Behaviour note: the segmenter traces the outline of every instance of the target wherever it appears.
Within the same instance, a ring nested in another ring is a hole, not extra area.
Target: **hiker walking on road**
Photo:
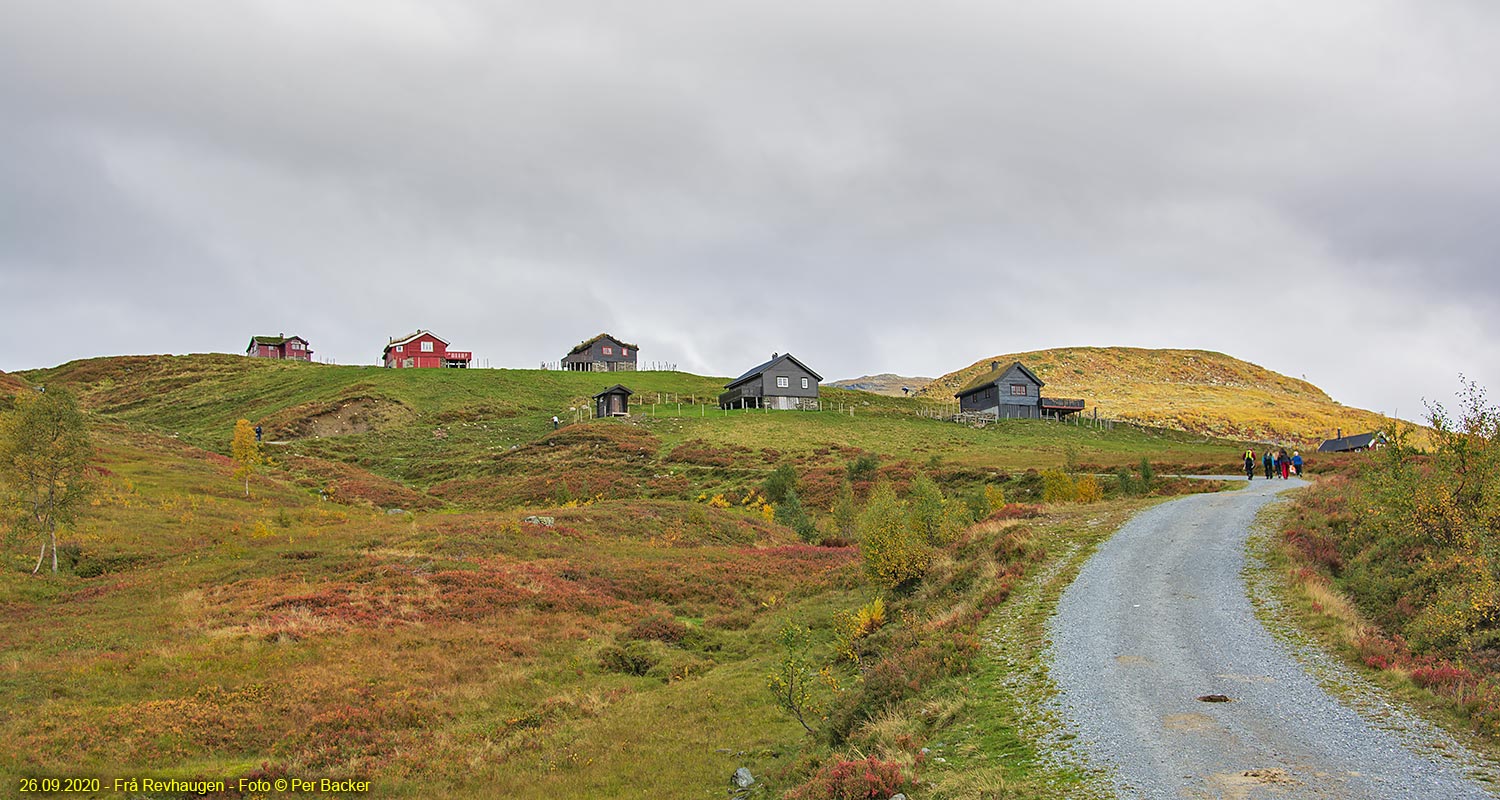
[[[1273,456],[1271,450],[1267,449],[1263,454],[1262,460],[1264,469],[1265,478],[1269,480],[1273,478]]]
[[[262,442],[262,427],[258,424],[254,427],[255,439],[257,443]]]
[[[1246,449],[1244,456],[1244,468],[1247,475],[1247,481],[1253,481],[1255,473],[1255,457],[1252,449]]]
[[[1291,462],[1284,448],[1278,452],[1278,461],[1280,465],[1281,475],[1282,480],[1288,479],[1291,467]]]
[[[1297,476],[1301,477],[1303,468],[1303,460],[1299,451],[1295,450],[1294,449],[1292,457],[1292,464],[1294,472]]]

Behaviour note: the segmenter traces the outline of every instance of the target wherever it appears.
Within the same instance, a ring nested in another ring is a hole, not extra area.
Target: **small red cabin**
[[[312,353],[306,340],[298,336],[287,337],[283,334],[276,336],[253,336],[246,351],[247,356],[263,358],[300,360],[310,362]]]
[[[383,366],[390,368],[469,368],[472,358],[472,352],[448,350],[449,343],[429,331],[419,330],[414,334],[390,341],[383,351]]]

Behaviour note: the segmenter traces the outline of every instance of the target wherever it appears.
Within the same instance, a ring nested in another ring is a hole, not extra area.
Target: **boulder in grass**
[[[731,785],[740,789],[747,789],[755,783],[755,779],[749,769],[744,767],[739,767],[730,778]]]

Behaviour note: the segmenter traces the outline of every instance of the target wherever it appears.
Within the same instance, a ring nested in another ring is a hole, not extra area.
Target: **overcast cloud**
[[[494,366],[534,367],[604,329],[642,345],[641,358],[707,374],[737,374],[775,351],[791,351],[830,379],[880,372],[937,375],[998,353],[1072,345],[1206,348],[1313,381],[1345,404],[1416,418],[1423,398],[1451,397],[1461,372],[1500,392],[1500,6],[1487,0],[1324,0],[1320,2],[650,2],[67,2],[39,0],[0,5],[0,287],[5,324],[0,369],[17,370],[118,353],[242,351],[251,334],[298,333],[337,363],[374,363],[388,338],[426,327]]]

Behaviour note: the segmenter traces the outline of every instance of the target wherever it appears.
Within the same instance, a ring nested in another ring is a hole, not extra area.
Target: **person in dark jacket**
[[[1255,459],[1253,450],[1247,449],[1244,454],[1244,468],[1247,475],[1247,480],[1253,480],[1255,472]]]
[[[1269,480],[1273,478],[1273,470],[1274,460],[1271,450],[1268,448],[1263,454],[1262,460],[1264,469],[1265,478]]]
[[[1281,475],[1282,480],[1288,479],[1291,467],[1291,462],[1284,448],[1278,452],[1278,461],[1280,465]]]

